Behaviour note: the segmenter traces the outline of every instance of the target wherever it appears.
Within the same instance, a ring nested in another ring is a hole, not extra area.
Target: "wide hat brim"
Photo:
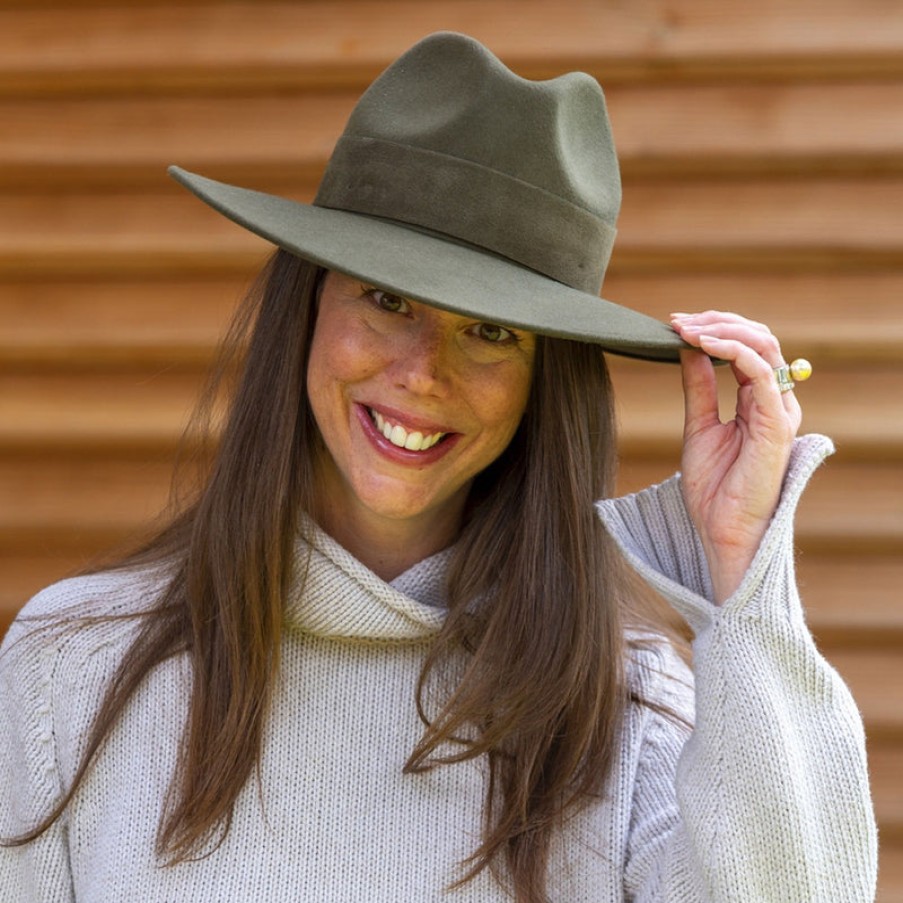
[[[224,183],[172,166],[168,173],[207,204],[245,228],[293,254],[321,266],[354,276],[376,287],[445,310],[496,324],[525,329],[539,334],[594,343],[613,353],[656,361],[678,361],[680,349],[687,347],[669,326],[649,316],[563,284],[502,257],[441,235],[393,221],[304,203]]]

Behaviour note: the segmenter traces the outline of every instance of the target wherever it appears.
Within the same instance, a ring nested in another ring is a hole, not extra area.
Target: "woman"
[[[765,327],[729,313],[675,314],[670,328],[598,297],[621,197],[617,165],[599,86],[581,73],[535,84],[516,77],[477,42],[443,33],[420,42],[387,70],[358,102],[311,207],[175,171],[175,176],[209,204],[280,246],[260,280],[256,318],[216,456],[196,498],[147,547],[113,569],[57,584],[31,601],[7,637],[0,672],[8,729],[1,741],[0,890],[12,900],[317,900],[867,901],[874,895],[875,839],[860,719],[845,687],[814,649],[793,583],[791,521],[799,494],[831,444],[819,436],[794,441],[801,414],[778,342]],[[633,497],[611,500],[615,435],[604,351],[681,362],[687,401],[682,475]],[[695,632],[693,679],[662,630],[642,614],[626,563],[673,604]],[[711,357],[728,362],[739,384],[736,420],[719,422]]]

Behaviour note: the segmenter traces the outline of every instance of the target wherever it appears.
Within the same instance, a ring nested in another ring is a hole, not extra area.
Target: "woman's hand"
[[[801,421],[801,410],[793,391],[781,393],[773,369],[785,364],[778,341],[767,327],[731,313],[709,311],[701,314],[672,314],[672,326],[687,343],[706,353],[686,350],[681,355],[685,403],[685,423],[682,462],[682,485],[685,502],[703,543],[710,570],[716,603],[722,603],[737,589],[754,556],[777,505],[793,441]],[[729,362],[738,385],[735,419],[725,423],[720,422],[714,365],[707,355]]]

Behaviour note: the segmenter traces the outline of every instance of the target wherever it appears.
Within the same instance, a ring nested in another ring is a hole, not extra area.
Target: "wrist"
[[[734,594],[741,584],[754,558],[764,532],[760,535],[743,544],[717,545],[703,543],[712,589],[714,604],[721,605]]]

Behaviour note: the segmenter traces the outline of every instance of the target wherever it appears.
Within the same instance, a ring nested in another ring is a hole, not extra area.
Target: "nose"
[[[420,319],[415,328],[409,332],[396,350],[392,374],[396,385],[417,394],[441,397],[448,392],[451,374],[451,352],[452,338],[439,317],[426,316]]]

